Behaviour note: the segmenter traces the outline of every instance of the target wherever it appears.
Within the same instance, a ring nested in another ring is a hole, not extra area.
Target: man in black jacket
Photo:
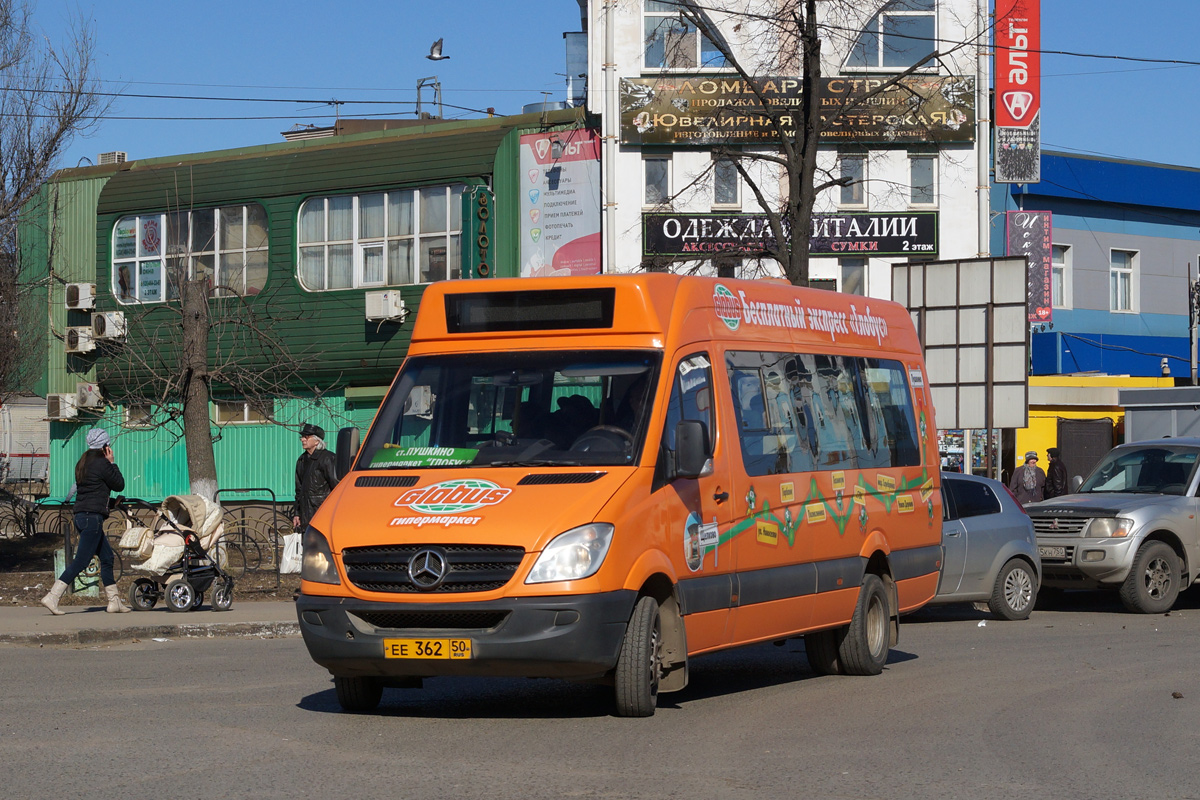
[[[1059,448],[1051,447],[1047,449],[1049,459],[1044,495],[1045,499],[1056,497],[1068,494],[1068,474],[1067,469],[1061,459]]]
[[[303,531],[321,504],[338,482],[335,454],[327,449],[324,440],[325,432],[321,427],[311,424],[305,424],[300,431],[301,444],[304,449],[296,464],[295,487],[295,514],[293,524],[296,530]]]

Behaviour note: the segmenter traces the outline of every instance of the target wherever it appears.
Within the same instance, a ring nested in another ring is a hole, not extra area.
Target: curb
[[[0,643],[27,645],[88,645],[136,639],[167,638],[217,638],[222,637],[263,638],[283,638],[300,636],[299,624],[295,622],[202,623],[142,626],[133,626],[116,629],[91,629],[61,632],[0,633]]]

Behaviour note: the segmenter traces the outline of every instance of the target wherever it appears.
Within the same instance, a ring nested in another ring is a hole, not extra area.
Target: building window
[[[644,162],[644,205],[651,206],[666,204],[670,196],[670,157],[645,157]]]
[[[937,157],[933,154],[909,154],[910,176],[910,205],[931,205],[936,203],[936,167]]]
[[[154,420],[153,407],[146,405],[127,405],[124,409],[124,427],[132,429],[144,429],[154,427]]]
[[[862,30],[845,63],[848,68],[895,70],[911,67],[936,50],[936,0],[892,0],[878,12]]]
[[[1070,247],[1062,245],[1053,245],[1051,259],[1051,273],[1052,307],[1066,307],[1066,274],[1070,260]]]
[[[268,418],[260,410],[256,409],[246,402],[236,401],[213,401],[213,412],[212,416],[214,423],[220,426],[228,424],[263,424],[269,422]]]
[[[866,278],[866,258],[844,258],[839,260],[841,292],[849,294],[862,295],[866,294],[865,282]]]
[[[298,231],[299,247],[298,270],[301,284],[306,290],[317,291],[364,287],[432,283],[461,275],[461,197],[464,185],[451,185],[353,195],[310,198],[300,207]]]
[[[713,259],[713,263],[718,278],[733,279],[746,278],[743,268],[743,260],[739,258],[727,256],[720,256]]]
[[[714,161],[713,170],[713,184],[714,190],[713,205],[738,205],[740,201],[739,192],[739,175],[736,165],[732,161],[724,159]]]
[[[149,303],[178,299],[180,279],[204,279],[213,295],[251,295],[259,293],[266,283],[268,267],[268,237],[266,211],[260,204],[247,204],[210,209],[129,216],[119,219],[114,227],[112,246],[112,291],[120,303]]]
[[[727,66],[726,59],[713,43],[680,14],[679,4],[671,0],[646,0],[644,19],[644,65],[646,69],[695,69],[698,65],[704,69],[723,68]]]
[[[1137,264],[1138,253],[1134,251],[1116,250],[1110,250],[1110,311],[1134,311],[1132,298],[1133,292],[1133,279]]]
[[[866,154],[840,154],[839,159],[839,177],[843,179],[849,179],[849,182],[841,186],[840,199],[840,204],[844,206],[848,205],[861,206],[866,205],[865,183],[866,179]]]

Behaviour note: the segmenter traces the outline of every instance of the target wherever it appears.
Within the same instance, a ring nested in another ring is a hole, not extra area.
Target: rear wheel
[[[834,675],[841,672],[838,651],[845,628],[832,630],[827,630],[806,634],[804,640],[807,658],[813,671],[819,675]]]
[[[380,679],[372,677],[347,677],[335,676],[334,681],[337,698],[339,703],[344,710],[350,712],[364,712],[373,710],[377,707],[382,697],[383,684]]]
[[[191,610],[196,599],[197,593],[192,585],[185,580],[179,580],[169,584],[166,590],[166,597],[168,608],[174,612],[185,612]]]
[[[1178,595],[1180,587],[1180,569],[1178,557],[1171,547],[1160,541],[1151,541],[1144,544],[1137,553],[1132,569],[1120,589],[1121,600],[1128,610],[1137,613],[1162,613],[1171,609]]]
[[[988,605],[989,610],[998,617],[1008,620],[1023,620],[1028,618],[1034,606],[1037,593],[1037,580],[1033,569],[1023,560],[1014,558],[1004,565],[997,576]]]
[[[627,717],[646,717],[654,714],[661,673],[661,651],[662,643],[661,626],[658,603],[651,597],[642,597],[636,604],[625,634],[616,668],[615,687],[617,715]]]
[[[890,613],[887,593],[882,581],[877,575],[867,573],[864,577],[857,604],[850,624],[838,649],[839,660],[842,672],[847,675],[876,675],[882,672],[888,655],[890,638]]]
[[[153,609],[159,597],[159,590],[154,581],[144,578],[138,578],[130,587],[127,595],[129,604],[135,611],[148,611]]]

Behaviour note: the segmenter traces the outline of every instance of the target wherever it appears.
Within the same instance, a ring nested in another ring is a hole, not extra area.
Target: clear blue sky
[[[342,106],[344,117],[370,113],[412,118],[418,79],[438,75],[446,104],[513,114],[550,91],[554,100],[563,99],[565,62],[562,33],[580,29],[576,0],[546,0],[536,3],[471,0],[354,0],[339,3],[262,0],[185,3],[142,0],[40,0],[35,17],[49,38],[58,41],[70,7],[93,19],[105,89],[135,94],[276,98],[303,100],[391,100],[410,105]],[[1160,65],[1044,54],[1043,147],[1199,167],[1200,67]],[[256,103],[122,97],[94,136],[75,142],[60,166],[72,166],[105,150],[126,150],[133,159],[282,141],[280,133],[296,123],[331,124],[331,107],[316,102]],[[1198,0],[1152,0],[1140,4],[1110,0],[1043,0],[1043,49],[1135,57],[1200,61]],[[426,60],[431,42],[444,36],[447,61]],[[446,115],[478,116],[447,107]],[[275,119],[221,119],[217,117],[279,117]]]

